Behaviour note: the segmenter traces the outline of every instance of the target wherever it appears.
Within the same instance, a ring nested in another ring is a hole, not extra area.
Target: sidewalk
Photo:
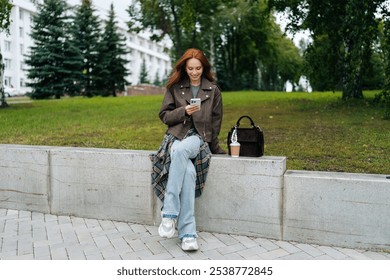
[[[250,259],[263,259],[268,260],[283,259],[306,260],[331,260],[360,259],[390,260],[390,253],[332,247],[281,241],[235,235],[200,232],[198,240],[200,248],[197,252],[185,252],[181,250],[178,238],[167,239],[161,238],[157,232],[157,226],[151,226],[105,220],[89,219],[70,216],[57,216],[35,212],[0,209],[0,260],[30,259],[51,260],[99,260],[103,259],[116,260],[122,260],[139,259],[143,260],[178,259],[214,260],[227,259],[235,260]]]

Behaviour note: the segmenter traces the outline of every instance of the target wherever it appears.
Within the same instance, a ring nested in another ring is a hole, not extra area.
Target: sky
[[[126,11],[131,3],[133,1],[129,0],[92,0],[93,5],[96,7],[102,8],[108,11],[110,7],[111,3],[113,3],[115,12],[120,18],[127,20],[128,16],[128,14]],[[69,4],[73,5],[77,5],[81,3],[81,0],[66,0]]]

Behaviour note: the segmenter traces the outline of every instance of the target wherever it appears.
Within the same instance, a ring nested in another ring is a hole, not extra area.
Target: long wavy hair
[[[198,59],[201,63],[203,67],[203,71],[202,76],[206,78],[213,83],[214,79],[214,75],[211,71],[211,66],[208,60],[203,52],[197,49],[191,48],[187,50],[177,62],[170,77],[169,78],[166,86],[168,90],[175,84],[184,79],[188,77],[186,70],[186,64],[189,59],[194,58]]]

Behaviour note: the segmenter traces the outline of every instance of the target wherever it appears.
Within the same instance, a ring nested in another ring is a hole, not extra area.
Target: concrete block
[[[50,211],[49,202],[49,150],[45,147],[41,147],[17,145],[0,145],[0,208],[36,211],[48,213]]]
[[[227,156],[213,156],[207,181],[203,194],[196,201],[196,216],[197,226],[199,230],[211,231],[224,233],[239,234],[254,236],[277,239],[281,238],[283,176],[286,166],[286,157],[272,157],[250,158],[246,157],[234,158]]]
[[[307,242],[328,245],[332,245],[356,248],[379,248],[390,249],[390,180],[386,179],[386,175],[368,174],[359,174],[328,172],[302,171],[287,171],[285,177],[283,239],[289,241]]]
[[[152,190],[150,184],[150,177],[151,163],[148,157],[149,152],[145,151],[102,149],[59,148],[51,150],[52,188],[52,214],[69,215],[99,219],[108,219],[129,222],[148,224],[153,223],[153,203]]]

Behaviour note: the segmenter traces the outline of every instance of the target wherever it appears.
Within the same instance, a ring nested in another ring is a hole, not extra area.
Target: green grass
[[[375,92],[365,92],[365,99],[347,103],[340,101],[341,93],[294,93],[256,92],[223,92],[224,117],[220,140],[226,150],[227,133],[241,115],[250,115],[256,123],[265,131],[265,155],[280,156],[287,156],[287,169],[373,173],[390,174],[390,121],[383,120],[384,108],[374,106],[372,102]],[[108,148],[157,150],[166,128],[157,117],[163,95],[108,98],[71,98],[59,100],[46,100],[11,104],[10,108],[0,111],[0,143]],[[241,126],[250,125],[245,120]]]

